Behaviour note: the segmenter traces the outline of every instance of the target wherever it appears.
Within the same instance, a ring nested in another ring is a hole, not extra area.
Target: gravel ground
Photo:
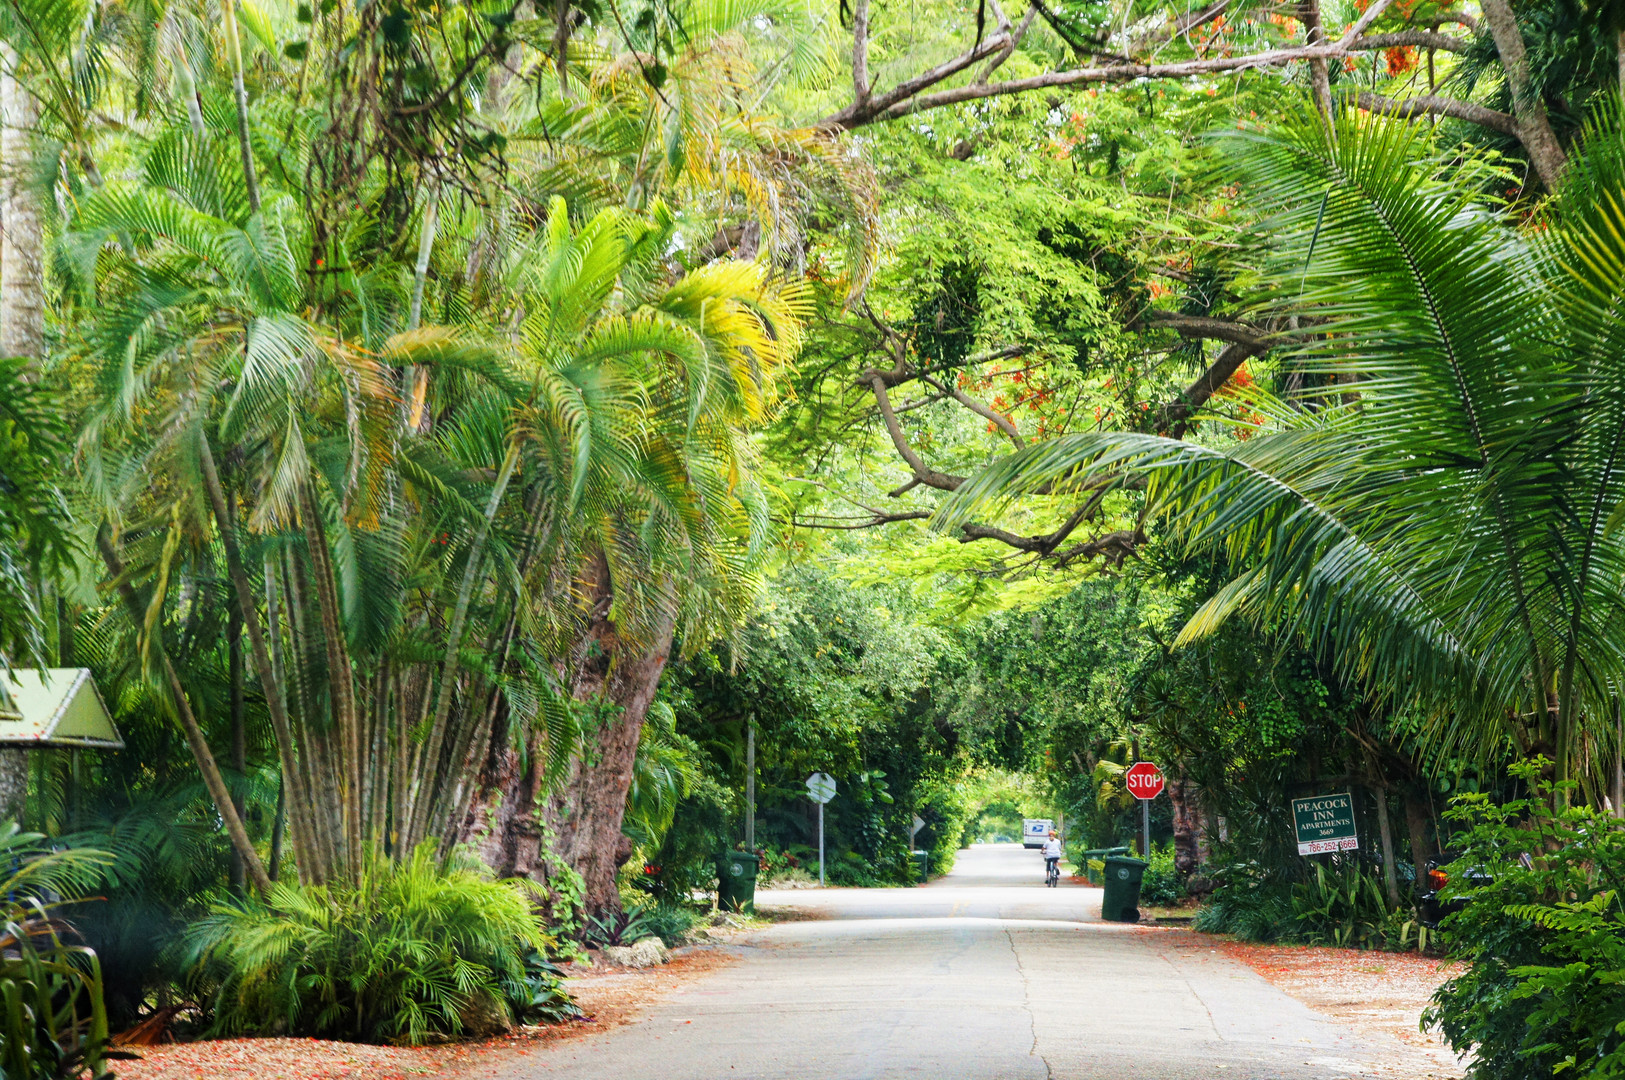
[[[119,1080],[414,1080],[421,1077],[480,1078],[504,1075],[503,1063],[526,1055],[534,1047],[619,1025],[648,1003],[664,995],[682,979],[702,974],[731,962],[730,956],[713,950],[683,950],[665,967],[638,971],[606,967],[576,970],[567,984],[587,1018],[555,1026],[528,1028],[509,1036],[486,1041],[417,1048],[376,1046],[303,1038],[263,1038],[203,1041],[138,1048],[141,1059],[114,1063]]]
[[[1275,986],[1322,1013],[1358,1029],[1387,1034],[1428,1053],[1438,1064],[1440,1077],[1461,1077],[1464,1068],[1436,1031],[1423,1032],[1419,1029],[1420,1017],[1435,990],[1456,972],[1452,963],[1411,953],[1392,953],[1312,947],[1247,944],[1192,932],[1192,936],[1202,939],[1248,965]]]

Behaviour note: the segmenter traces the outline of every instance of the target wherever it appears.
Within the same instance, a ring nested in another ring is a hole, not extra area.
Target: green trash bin
[[[1115,855],[1104,858],[1104,892],[1102,904],[1102,916],[1104,920],[1132,923],[1140,919],[1138,907],[1140,887],[1144,872],[1149,865],[1147,861],[1130,857]]]
[[[916,867],[918,880],[921,884],[929,880],[929,852],[924,850],[915,850],[911,853]]]
[[[1083,875],[1093,883],[1093,873],[1088,864],[1091,859],[1104,859],[1111,856],[1126,855],[1130,849],[1127,845],[1103,849],[1089,849],[1082,852],[1079,868]]]
[[[725,851],[716,856],[718,882],[717,897],[720,910],[755,914],[754,895],[759,866],[757,857],[751,853],[734,851]]]

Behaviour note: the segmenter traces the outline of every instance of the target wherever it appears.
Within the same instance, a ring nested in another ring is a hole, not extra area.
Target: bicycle
[[[1052,888],[1058,887],[1060,878],[1059,863],[1058,859],[1047,859],[1046,886]]]

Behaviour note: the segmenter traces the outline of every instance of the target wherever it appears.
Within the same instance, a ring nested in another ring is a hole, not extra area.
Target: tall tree
[[[1185,626],[1187,640],[1240,612],[1272,619],[1333,650],[1350,673],[1430,713],[1436,742],[1488,755],[1508,736],[1525,755],[1545,754],[1594,801],[1604,796],[1601,752],[1613,741],[1613,697],[1625,674],[1616,611],[1625,552],[1614,524],[1624,503],[1625,363],[1615,311],[1625,288],[1617,187],[1625,170],[1618,131],[1592,129],[1587,156],[1563,190],[1547,237],[1532,237],[1477,207],[1477,191],[1460,177],[1440,179],[1427,163],[1427,140],[1396,122],[1345,114],[1333,128],[1303,118],[1276,135],[1233,141],[1240,178],[1269,208],[1271,305],[1298,318],[1292,351],[1325,386],[1298,409],[1258,396],[1251,401],[1265,428],[1232,448],[1202,446],[1153,435],[1079,434],[1014,453],[958,488],[944,516],[955,522],[976,505],[1045,487],[1079,490],[1134,474],[1148,479],[1147,503],[1185,543],[1222,548],[1241,572]]]

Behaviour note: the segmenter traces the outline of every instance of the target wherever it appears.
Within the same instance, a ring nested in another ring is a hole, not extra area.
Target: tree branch
[[[869,27],[868,22],[869,0],[855,0],[853,11],[853,50],[852,73],[854,92],[854,107],[868,102],[871,91],[867,60]]]
[[[976,78],[976,83],[985,85],[993,73],[1009,59],[1026,35],[1038,11],[1037,3],[1030,4],[1021,22],[1013,34],[1009,33],[1008,22],[1003,20],[1002,10],[1000,11],[1001,21],[1008,37],[1006,43]]]
[[[1169,312],[1154,311],[1147,314],[1146,319],[1153,326],[1174,330],[1186,336],[1213,339],[1252,347],[1259,351],[1267,349],[1271,343],[1272,337],[1268,331],[1252,325],[1207,317],[1190,316]]]
[[[1025,448],[1025,443],[1013,422],[1007,417],[980,401],[963,392],[957,385],[946,385],[927,375],[921,374],[920,379],[929,385],[950,396],[960,404],[999,427],[1012,441],[1018,450]]]
[[[1154,312],[1147,319],[1154,325],[1173,329],[1187,336],[1220,340],[1228,342],[1206,371],[1175,400],[1168,403],[1161,410],[1159,429],[1173,438],[1183,438],[1191,416],[1227,382],[1247,359],[1267,350],[1280,339],[1257,327],[1210,318]]]
[[[1008,28],[953,58],[903,82],[881,96],[871,94],[824,119],[821,125],[846,131],[936,108],[993,97],[1072,85],[1121,83],[1142,79],[1174,79],[1279,66],[1302,61],[1340,61],[1354,54],[1405,45],[1461,52],[1468,46],[1456,38],[1430,31],[1408,31],[1364,37],[1364,31],[1392,0],[1377,0],[1337,42],[1267,50],[1257,53],[1163,64],[1126,62],[1049,72],[990,84],[985,75],[968,84],[931,93],[922,93],[988,56],[999,53],[1020,39]],[[1198,15],[1217,18],[1223,8],[1216,4]],[[1453,13],[1446,19],[1460,22]],[[1023,19],[1023,31],[1031,19]]]
[[[1382,34],[1368,35],[1358,40],[1357,45],[1362,49],[1374,50],[1410,46],[1427,49],[1435,49],[1465,54],[1471,47],[1470,41],[1459,37],[1426,30],[1408,30]]]
[[[1403,99],[1388,98],[1368,91],[1361,91],[1354,98],[1360,108],[1408,119],[1429,115],[1450,117],[1492,129],[1514,137],[1518,135],[1517,120],[1512,116],[1471,102],[1431,95],[1426,95]]]
[[[885,425],[898,452],[909,465],[916,479],[927,486],[946,491],[954,491],[965,482],[966,477],[944,474],[929,468],[909,443],[889,400],[885,379],[881,373],[872,371],[869,385],[873,391]]]
[[[1316,58],[1341,60],[1354,52],[1364,51],[1360,41],[1348,46],[1337,44],[1273,49],[1253,54],[1162,64],[1126,63],[1049,72],[1034,76],[985,84],[974,83],[929,94],[899,94],[895,89],[883,99],[894,103],[882,106],[878,97],[862,108],[855,104],[823,121],[823,125],[847,130],[949,105],[1041,89],[1086,84],[1124,83],[1139,79],[1174,79],[1206,74],[1219,74],[1256,68],[1275,67]],[[922,89],[947,76],[930,77],[922,76],[905,85]]]

